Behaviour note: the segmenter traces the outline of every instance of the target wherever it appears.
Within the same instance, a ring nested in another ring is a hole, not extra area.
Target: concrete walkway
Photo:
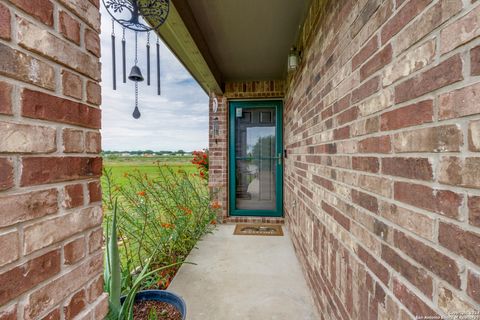
[[[185,299],[187,306],[187,319],[194,320],[260,320],[271,319],[282,320],[297,319],[302,320],[319,319],[315,310],[309,290],[297,259],[286,228],[282,226],[285,235],[281,237],[275,236],[243,236],[233,235],[235,225],[220,225],[213,233],[208,235],[198,243],[198,249],[193,250],[187,260],[198,265],[183,265],[170,286],[168,290],[178,293]]]

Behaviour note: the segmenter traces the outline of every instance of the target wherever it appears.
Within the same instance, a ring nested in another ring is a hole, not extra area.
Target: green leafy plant
[[[148,318],[150,320],[157,320],[158,318],[157,314],[156,309],[152,308],[149,313]]]
[[[152,258],[148,259],[140,273],[132,280],[132,285],[126,293],[123,303],[121,303],[121,294],[122,280],[120,264],[120,259],[117,232],[117,211],[118,205],[116,198],[114,202],[112,222],[110,231],[107,240],[106,259],[104,275],[105,281],[105,289],[109,294],[109,299],[110,311],[107,319],[129,320],[133,319],[133,309],[135,298],[143,283],[149,276],[162,270],[179,264],[180,263],[173,264],[152,270],[149,271],[150,265]]]
[[[112,224],[110,234],[107,233],[106,242],[107,242],[105,266],[104,271],[105,291],[109,293],[109,299],[110,309],[113,316],[118,316],[121,306],[120,302],[121,288],[121,271],[117,231],[117,199],[115,199],[113,210]]]

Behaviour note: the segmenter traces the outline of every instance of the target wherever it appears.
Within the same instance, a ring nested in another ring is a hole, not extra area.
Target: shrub
[[[209,156],[208,149],[204,149],[203,151],[194,151],[193,154],[194,157],[192,161],[191,160],[192,164],[196,165],[196,166],[199,171],[199,173],[200,177],[208,181],[209,161]]]
[[[105,185],[104,202],[106,209],[106,223],[110,222],[113,205],[113,199],[118,198],[117,214],[118,224],[118,238],[120,245],[120,254],[122,277],[122,291],[125,292],[135,282],[135,277],[144,267],[149,260],[149,269],[152,270],[176,263],[183,262],[196,243],[203,235],[211,230],[216,218],[216,208],[212,207],[209,190],[206,181],[193,174],[189,174],[182,170],[175,170],[166,166],[157,166],[157,177],[152,178],[137,171],[125,175],[124,184],[119,184],[112,180],[111,172],[105,171]],[[177,269],[178,265],[154,274],[143,282],[142,288],[166,288]]]

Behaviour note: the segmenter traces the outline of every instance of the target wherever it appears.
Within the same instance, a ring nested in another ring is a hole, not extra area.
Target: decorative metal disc
[[[146,32],[157,29],[159,27],[165,22],[169,12],[169,0],[102,0],[105,7],[114,20],[124,27],[131,30],[141,32]],[[146,21],[155,24],[151,26],[148,25]]]

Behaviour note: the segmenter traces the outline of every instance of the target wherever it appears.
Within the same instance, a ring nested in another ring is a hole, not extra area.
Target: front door
[[[230,216],[258,216],[281,217],[283,213],[283,201],[282,197],[283,181],[282,117],[282,101],[239,101],[230,103],[230,143],[229,147],[230,153]]]

